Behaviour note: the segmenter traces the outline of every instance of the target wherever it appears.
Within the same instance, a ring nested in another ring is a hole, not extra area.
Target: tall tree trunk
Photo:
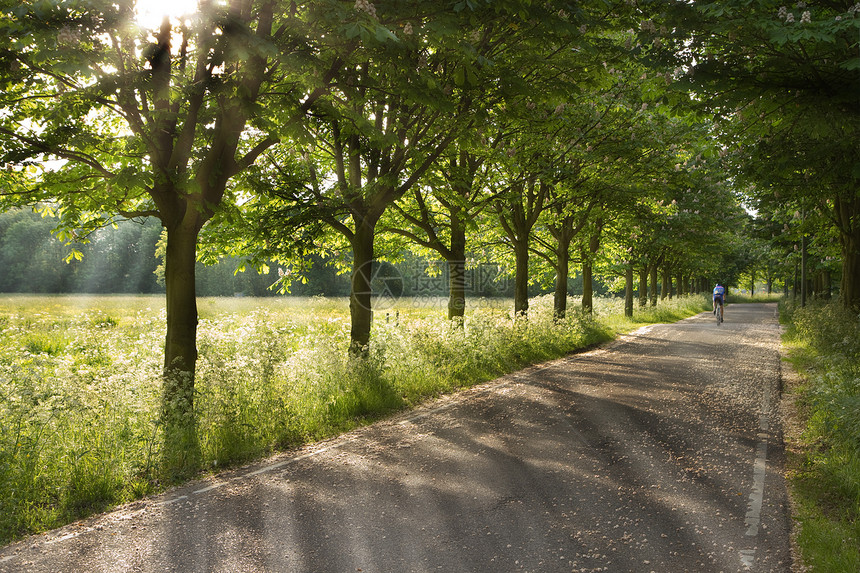
[[[558,243],[556,247],[556,276],[554,288],[554,317],[557,321],[563,319],[566,315],[568,292],[568,283],[570,268],[570,245],[575,232],[571,221],[568,225],[563,225],[559,232],[555,233]]]
[[[625,278],[625,316],[629,317],[633,317],[633,269],[632,264],[628,264],[626,269]]]
[[[661,300],[664,300],[668,298],[671,299],[671,272],[668,266],[663,268],[662,275],[661,296]]]
[[[557,253],[557,271],[555,283],[554,298],[554,317],[558,320],[564,319],[566,314],[568,290],[569,268],[569,243],[562,245],[560,243]]]
[[[808,277],[807,244],[807,240],[805,231],[801,238],[801,306],[804,307],[806,306],[808,291]]]
[[[524,241],[519,241],[514,244],[516,262],[515,273],[515,293],[514,308],[516,317],[527,317],[529,305],[528,292],[529,273],[528,268],[529,258],[528,243]]]
[[[855,311],[860,310],[860,212],[850,221],[854,226],[841,231],[842,276],[840,286],[840,301],[844,307]]]
[[[800,281],[799,276],[799,263],[795,261],[794,272],[794,277],[792,285],[792,300],[796,301],[798,294],[798,286]]]
[[[587,251],[583,253],[583,292],[582,305],[583,311],[589,314],[593,314],[593,269],[592,258],[598,252],[600,244],[600,235],[604,224],[602,219],[598,219],[594,231],[589,239]]]
[[[658,277],[658,272],[657,263],[650,265],[650,283],[651,287],[650,298],[650,306],[655,307],[657,304],[657,299],[658,295],[657,291]]]
[[[187,476],[198,468],[200,453],[194,404],[195,369],[197,356],[196,335],[198,321],[195,286],[196,247],[199,227],[195,217],[190,217],[191,221],[184,221],[167,227],[167,242],[165,260],[166,313],[166,332],[163,375],[162,411],[165,435],[164,468],[170,477]]]
[[[372,280],[374,276],[374,249],[375,227],[378,217],[366,215],[353,215],[355,223],[355,232],[351,240],[351,245],[353,253],[353,270],[351,278],[350,310],[351,320],[351,328],[349,353],[354,356],[365,356],[369,345],[372,325]]]
[[[589,314],[593,313],[593,281],[592,276],[593,270],[591,262],[584,262],[582,267],[583,279],[583,288],[582,307],[583,311]]]
[[[638,290],[639,298],[639,306],[644,308],[647,304],[648,300],[648,266],[644,265],[639,272],[639,292]]]
[[[459,216],[459,210],[452,210],[451,217],[451,238],[449,256],[447,261],[449,274],[448,320],[458,319],[462,321],[465,313],[466,299],[465,255],[466,245],[466,239],[465,226]]]

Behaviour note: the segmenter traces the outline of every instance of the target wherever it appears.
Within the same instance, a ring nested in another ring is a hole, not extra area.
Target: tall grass
[[[791,390],[797,393],[804,429],[794,445],[797,452],[792,459],[791,484],[801,526],[798,541],[804,560],[814,571],[829,572],[860,571],[860,317],[835,303],[829,304],[818,302],[801,309],[784,303],[781,315],[788,326],[784,339],[791,361],[804,380],[799,387]]]
[[[746,293],[736,292],[732,291],[727,296],[727,303],[754,303],[779,302],[785,295],[779,292],[774,292],[770,293],[764,292],[758,292],[753,295]]]
[[[527,321],[512,319],[509,301],[475,301],[461,326],[443,319],[444,301],[405,301],[385,312],[377,312],[369,359],[357,361],[348,357],[349,313],[345,299],[201,299],[195,405],[203,471],[234,464],[341,432],[444,393],[479,383],[536,362],[551,359],[612,338],[645,323],[675,320],[703,311],[709,305],[704,297],[683,298],[637,311],[633,319],[624,319],[621,299],[596,300],[594,316],[579,312],[573,299],[567,319],[553,321],[551,297],[535,298]],[[161,489],[174,480],[161,467],[160,376],[165,319],[162,299],[153,297],[17,297],[0,298],[0,542],[44,530]]]

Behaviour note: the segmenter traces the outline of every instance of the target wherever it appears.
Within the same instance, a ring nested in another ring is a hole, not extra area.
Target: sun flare
[[[198,0],[138,0],[136,4],[136,10],[138,23],[145,28],[157,28],[161,23],[166,15],[172,19],[193,14],[198,10]]]

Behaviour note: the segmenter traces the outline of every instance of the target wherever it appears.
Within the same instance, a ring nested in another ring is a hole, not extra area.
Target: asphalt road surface
[[[778,402],[780,385],[779,330],[773,303],[730,306],[720,327],[709,313],[676,324],[647,327],[608,346],[522,371],[334,440],[214,477],[0,549],[0,571],[351,572],[674,572],[789,571],[791,562]]]

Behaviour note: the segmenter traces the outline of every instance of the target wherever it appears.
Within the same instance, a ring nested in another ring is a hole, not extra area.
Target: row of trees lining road
[[[14,208],[0,215],[0,276],[0,293],[91,294],[164,294],[164,233],[156,219],[148,219],[142,224],[127,220],[96,230],[85,243],[64,244],[53,235],[55,220],[27,208]],[[271,262],[268,273],[237,272],[244,261],[237,257],[221,257],[213,264],[197,263],[195,273],[198,296],[280,296],[274,287],[284,269]],[[436,299],[449,293],[449,278],[444,261],[428,260],[422,256],[404,252],[395,263],[378,261],[375,272],[378,282],[387,281],[392,296]],[[314,296],[341,297],[350,295],[349,275],[341,272],[333,262],[312,255],[302,266],[302,280],[291,283],[289,295],[304,297]],[[464,290],[470,297],[513,297],[513,279],[500,264],[471,258],[465,271]],[[558,291],[558,278],[553,268],[541,256],[531,257],[529,295],[534,296]],[[616,280],[617,269],[610,259],[597,261],[594,289],[603,294],[624,294],[624,282]],[[635,284],[640,296],[640,306],[651,304],[664,292],[667,297],[676,292],[676,284],[664,287],[649,275]],[[581,296],[585,287],[582,273],[572,271],[568,277],[567,295]],[[748,286],[748,277],[767,278],[757,273],[758,267],[746,265],[738,285]],[[436,304],[435,300],[415,300],[415,304]],[[543,237],[535,236],[536,242],[547,243]],[[73,255],[74,250],[80,251],[80,260]],[[612,284],[611,292],[602,281]],[[658,270],[653,264],[646,269]],[[727,275],[738,275],[734,269]],[[645,268],[639,267],[639,276]]]
[[[801,277],[797,281],[805,293],[813,276],[819,277],[818,292],[829,293],[829,278],[835,264],[841,267],[840,299],[845,307],[860,309],[860,144],[860,8],[855,1],[812,3],[753,2],[734,0],[726,2],[660,2],[658,25],[648,28],[653,42],[661,46],[651,54],[665,65],[676,64],[683,72],[678,81],[679,92],[692,93],[700,111],[716,120],[715,128],[734,167],[737,184],[746,188],[762,218],[770,222],[772,236],[763,238],[787,260],[799,259]],[[786,246],[790,252],[798,245],[798,257],[786,257]],[[840,246],[838,254],[827,246],[834,242]],[[688,97],[678,104],[689,110]],[[787,242],[783,235],[795,235]],[[817,240],[816,255],[811,251]]]
[[[593,270],[598,265],[625,281],[631,314],[634,272],[655,303],[659,275],[665,297],[674,278],[680,292],[700,290],[717,278],[729,283],[746,218],[732,183],[751,171],[726,171],[717,135],[748,136],[750,131],[722,131],[685,109],[691,98],[668,91],[680,75],[678,59],[714,40],[685,41],[700,30],[673,24],[673,38],[654,22],[686,18],[690,9],[698,10],[693,22],[706,26],[714,6],[651,2],[534,2],[529,0],[367,1],[202,0],[195,16],[165,19],[157,30],[140,27],[132,0],[41,0],[27,4],[1,0],[0,28],[10,42],[0,52],[0,151],[3,163],[2,198],[8,205],[40,204],[59,218],[57,237],[74,243],[118,219],[158,218],[165,231],[167,322],[164,359],[164,421],[177,468],[195,456],[194,383],[196,352],[195,262],[235,254],[261,269],[272,260],[296,272],[285,273],[284,288],[315,256],[333,259],[351,269],[351,354],[362,357],[371,341],[373,261],[395,260],[407,247],[445,259],[450,283],[449,318],[461,319],[466,304],[465,273],[471,261],[497,260],[515,276],[515,314],[527,317],[529,282],[556,280],[556,317],[564,317],[570,264],[582,265],[585,309],[590,308]],[[711,60],[685,61],[690,71]],[[735,44],[717,46],[729,55]]]

